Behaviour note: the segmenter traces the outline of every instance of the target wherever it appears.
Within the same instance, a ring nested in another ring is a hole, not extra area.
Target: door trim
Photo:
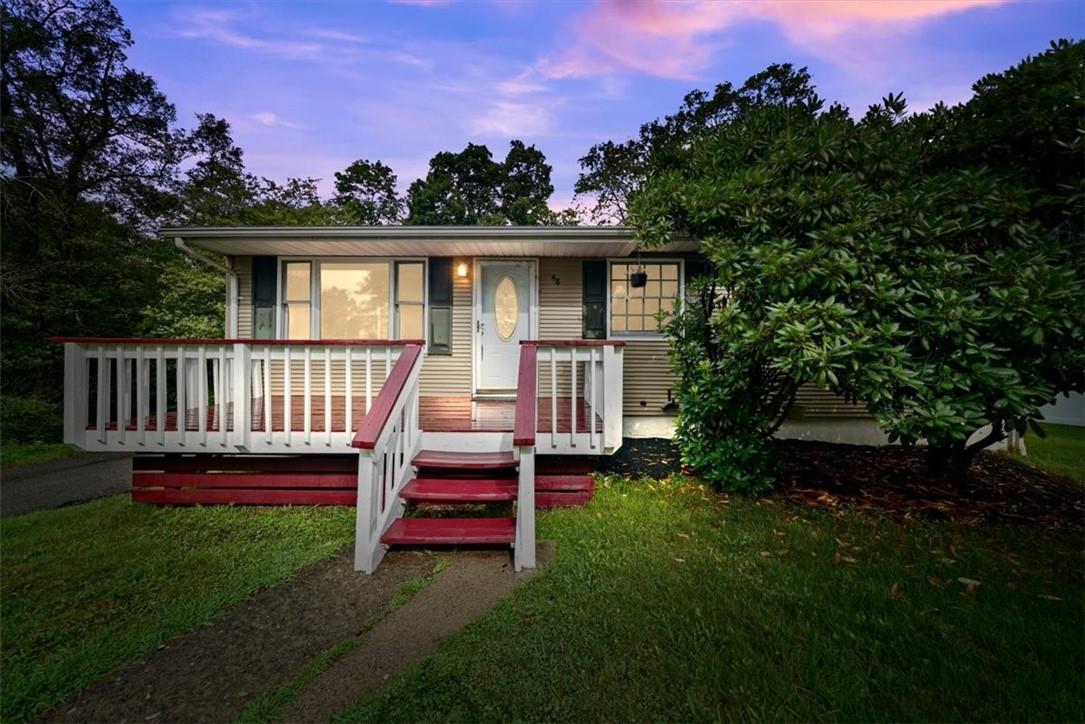
[[[529,327],[526,339],[536,339],[539,326],[539,298],[538,259],[527,257],[477,257],[473,259],[472,282],[472,308],[471,331],[472,338],[471,377],[472,398],[482,397],[489,398],[499,397],[514,398],[516,393],[496,393],[480,392],[481,367],[479,362],[482,339],[478,331],[478,324],[481,317],[481,269],[487,262],[518,262],[527,264],[530,287],[528,296],[529,304]]]

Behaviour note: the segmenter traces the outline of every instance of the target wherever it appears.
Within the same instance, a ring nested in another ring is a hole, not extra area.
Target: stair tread
[[[494,502],[515,500],[518,492],[518,485],[516,479],[457,479],[418,477],[406,484],[400,493],[404,499],[416,501],[443,502]]]
[[[484,545],[511,544],[515,536],[515,518],[507,517],[489,517],[487,518],[400,518],[393,523],[380,539],[382,543],[390,545],[440,545],[473,544]]]
[[[412,464],[419,468],[474,470],[515,468],[518,464],[512,451],[494,452],[467,452],[422,450],[412,459]]]

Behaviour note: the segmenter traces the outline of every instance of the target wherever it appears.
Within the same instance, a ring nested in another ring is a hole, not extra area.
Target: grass
[[[37,463],[74,457],[82,454],[78,450],[62,443],[12,443],[0,446],[0,467],[8,467],[32,463]]]
[[[328,556],[353,541],[354,510],[347,508],[172,508],[133,505],[125,495],[0,521],[3,615],[0,624],[0,712],[4,721],[23,721],[39,715],[79,691],[116,666],[213,617],[256,590],[286,578],[300,568]]]
[[[1028,434],[1025,439],[1027,454],[1019,459],[1052,473],[1064,476],[1085,485],[1085,428],[1076,426],[1042,423],[1042,428],[1047,436],[1042,438],[1034,434]]]
[[[297,673],[290,681],[250,702],[237,720],[237,724],[255,724],[263,722],[273,722],[282,720],[282,713],[311,681],[328,669],[333,663],[362,644],[367,633],[388,615],[406,603],[432,583],[436,576],[446,565],[446,561],[439,559],[430,573],[413,578],[403,583],[396,594],[380,613],[364,623],[359,635],[344,639],[317,656]]]
[[[926,521],[903,525],[870,513],[801,508],[768,500],[724,499],[685,479],[653,484],[611,479],[598,487],[596,500],[584,508],[541,513],[539,535],[556,541],[557,560],[428,658],[340,715],[339,721],[674,720],[734,719],[845,720],[1082,720],[1085,715],[1085,648],[1082,637],[1085,603],[1081,535],[1011,527],[968,527]]]

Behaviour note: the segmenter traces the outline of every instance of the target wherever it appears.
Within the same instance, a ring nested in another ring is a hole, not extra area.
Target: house
[[[506,543],[514,546],[518,567],[534,564],[534,506],[584,502],[591,494],[590,460],[616,451],[626,436],[670,436],[676,409],[665,341],[658,331],[657,315],[680,303],[686,281],[706,269],[695,243],[684,239],[649,253],[639,251],[632,230],[624,227],[173,227],[160,232],[182,250],[227,275],[226,339],[186,340],[66,338],[65,343],[65,441],[87,450],[134,451],[133,499],[147,503],[358,504],[358,568],[373,571],[387,545],[399,543]],[[405,502],[468,503],[514,501],[516,518],[401,518]],[[809,434],[823,420],[846,423],[865,417],[865,411],[817,390],[802,391],[798,434]]]

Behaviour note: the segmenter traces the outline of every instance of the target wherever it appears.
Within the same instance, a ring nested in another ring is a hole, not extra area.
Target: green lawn
[[[79,450],[62,443],[15,443],[3,445],[0,449],[0,467],[8,467],[22,464],[43,462],[73,457],[82,454]]]
[[[1025,441],[1027,456],[1021,458],[1030,463],[1053,473],[1067,477],[1085,485],[1085,428],[1076,426],[1042,423],[1042,428],[1047,436],[1042,438],[1033,433],[1026,434]]]
[[[260,588],[285,578],[301,567],[332,554],[353,540],[353,508],[170,508],[133,505],[125,495],[0,521],[3,614],[0,620],[0,714],[5,722],[27,720],[76,692],[116,666],[209,619]]]
[[[543,513],[539,520],[539,536],[557,541],[557,561],[427,659],[342,715],[345,721],[666,720],[742,719],[843,720],[1082,720],[1085,716],[1085,589],[1080,532],[1055,533],[1002,526],[971,528],[927,521],[902,525],[870,513],[800,508],[771,501],[724,500],[685,480],[648,485],[615,480],[599,487],[596,501],[584,508]]]

